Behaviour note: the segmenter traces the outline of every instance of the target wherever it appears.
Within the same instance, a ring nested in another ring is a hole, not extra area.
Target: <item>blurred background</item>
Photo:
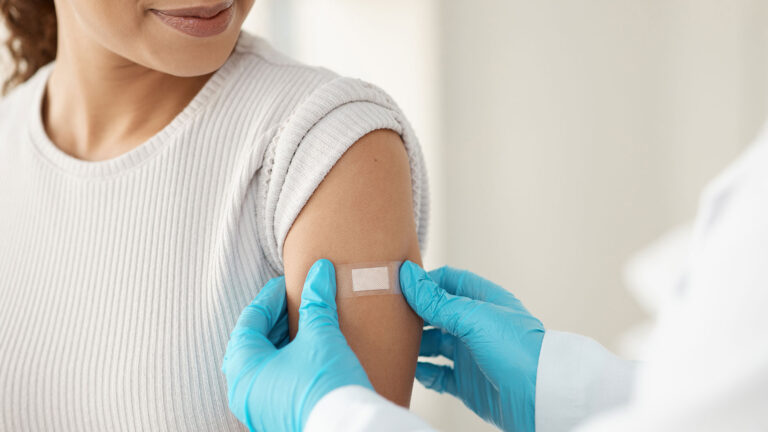
[[[433,207],[425,264],[432,267],[446,263],[474,270],[512,290],[548,328],[584,333],[626,356],[638,357],[646,322],[653,317],[654,290],[668,282],[669,271],[684,251],[685,228],[665,237],[648,251],[647,246],[694,216],[700,190],[750,143],[764,122],[768,90],[768,4],[760,0],[575,0],[571,1],[473,0],[258,0],[245,28],[269,39],[275,47],[296,59],[375,83],[392,95],[411,121],[425,151],[429,169]],[[438,428],[446,431],[493,430],[454,400],[416,386],[412,408]]]

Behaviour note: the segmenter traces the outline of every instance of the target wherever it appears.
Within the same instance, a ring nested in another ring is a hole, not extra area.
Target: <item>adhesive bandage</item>
[[[402,261],[391,261],[389,262],[376,262],[345,264],[341,264],[335,265],[337,285],[337,298],[377,295],[401,295],[399,276],[399,271]]]

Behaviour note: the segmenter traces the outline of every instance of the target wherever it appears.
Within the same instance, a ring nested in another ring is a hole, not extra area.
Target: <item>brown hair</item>
[[[9,36],[5,43],[12,61],[12,69],[10,74],[2,84],[2,94],[5,94],[15,86],[22,83],[32,76],[41,67],[53,60],[56,56],[57,38],[57,23],[55,9],[53,0],[0,0],[0,17],[9,30]]]

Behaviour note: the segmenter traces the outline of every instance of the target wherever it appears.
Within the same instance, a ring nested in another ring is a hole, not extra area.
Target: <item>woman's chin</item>
[[[152,53],[146,58],[138,62],[145,66],[174,76],[185,77],[199,76],[209,74],[217,70],[226,62],[235,46],[241,29],[236,28],[211,38],[198,39],[184,34],[174,35],[170,38],[163,38],[166,42],[156,45],[156,49],[148,50]]]

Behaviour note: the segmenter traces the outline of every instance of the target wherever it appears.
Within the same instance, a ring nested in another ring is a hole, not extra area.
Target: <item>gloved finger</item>
[[[250,305],[243,310],[232,333],[228,342],[222,365],[222,371],[229,376],[229,371],[241,370],[245,364],[259,361],[266,356],[271,355],[276,349],[275,345],[267,336],[281,319],[285,312],[286,303],[284,277],[279,277],[271,280],[265,285]]]
[[[418,362],[415,375],[417,380],[428,389],[434,390],[440,393],[447,393],[457,396],[457,387],[453,368],[449,366],[441,366],[426,362]]]
[[[525,309],[521,302],[510,292],[504,288],[472,272],[447,266],[443,266],[428,273],[430,278],[449,293],[491,303],[502,306],[518,309]]]
[[[332,263],[326,259],[321,259],[314,263],[310,269],[306,278],[301,297],[301,302],[299,310],[299,332],[315,329],[327,326],[339,327],[337,309],[335,300],[336,290],[335,270]]]
[[[245,308],[239,317],[232,335],[233,340],[242,335],[257,333],[266,337],[279,321],[282,315],[286,315],[286,294],[284,277],[278,277],[270,280],[262,289],[255,298],[250,305]]]
[[[421,267],[410,261],[406,261],[401,267],[400,272],[401,289],[410,307],[429,324],[443,329],[451,335],[462,338],[474,331],[472,324],[468,324],[464,319],[481,306],[481,303],[462,296],[456,296],[448,293],[434,282]]]
[[[453,360],[455,346],[457,339],[453,336],[444,332],[443,330],[436,328],[423,330],[419,354],[419,356],[423,356],[432,357],[441,355],[449,359]]]

